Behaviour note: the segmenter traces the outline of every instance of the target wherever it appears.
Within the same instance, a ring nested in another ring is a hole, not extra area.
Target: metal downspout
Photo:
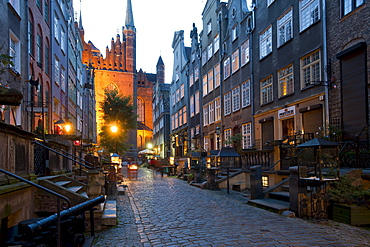
[[[327,36],[326,29],[326,0],[322,0],[322,11],[323,15],[322,22],[322,33],[323,53],[323,65],[324,69],[327,69],[328,64],[327,51],[327,42],[326,44],[327,39],[326,34]],[[325,114],[325,130],[324,132],[326,137],[329,133],[329,96],[330,78],[328,78],[328,74],[324,72],[324,81],[326,81],[328,85],[324,87],[325,93],[325,102],[324,100],[325,108],[324,106]]]

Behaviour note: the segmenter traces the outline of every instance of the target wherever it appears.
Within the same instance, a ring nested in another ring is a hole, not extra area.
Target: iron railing
[[[58,241],[58,247],[60,247],[60,235],[61,231],[60,224],[60,216],[61,208],[66,209],[70,208],[71,204],[71,201],[66,197],[56,192],[44,187],[30,181],[12,173],[2,169],[0,169],[0,172],[7,175],[17,179],[30,185],[53,195],[57,197],[57,210],[56,217],[57,223]],[[60,199],[63,199],[64,201],[61,205],[60,203]]]

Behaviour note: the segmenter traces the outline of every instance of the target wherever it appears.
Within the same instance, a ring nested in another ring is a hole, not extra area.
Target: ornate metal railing
[[[341,167],[354,168],[360,168],[364,169],[366,168],[370,168],[370,148],[369,141],[347,141],[349,142],[340,143],[340,150],[339,155],[340,165]]]

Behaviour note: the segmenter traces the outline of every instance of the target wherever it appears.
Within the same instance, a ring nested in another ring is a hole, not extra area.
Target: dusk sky
[[[185,45],[190,47],[190,33],[193,23],[195,23],[199,32],[203,29],[202,24],[202,13],[206,0],[145,0],[132,0],[132,5],[135,25],[137,33],[137,71],[141,68],[148,73],[156,73],[156,65],[160,54],[166,67],[166,83],[170,83],[172,78],[173,62],[173,54],[172,43],[175,31],[184,30]],[[117,33],[122,34],[122,27],[125,23],[126,11],[126,0],[81,0],[82,22],[85,32],[85,42],[91,40],[96,47],[100,50],[105,58],[105,54],[106,46],[110,47],[112,37],[116,38]],[[80,0],[74,0],[74,8],[78,18],[80,11]]]

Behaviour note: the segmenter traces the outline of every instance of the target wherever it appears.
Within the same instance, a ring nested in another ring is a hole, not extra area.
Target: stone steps
[[[277,213],[281,213],[285,211],[289,210],[289,202],[287,202],[279,200],[267,198],[263,199],[253,199],[248,201],[248,204],[251,204],[258,207],[265,209],[270,210]]]
[[[105,203],[103,211],[102,220],[102,225],[107,226],[115,226],[117,221],[117,205],[116,200],[106,200]]]

